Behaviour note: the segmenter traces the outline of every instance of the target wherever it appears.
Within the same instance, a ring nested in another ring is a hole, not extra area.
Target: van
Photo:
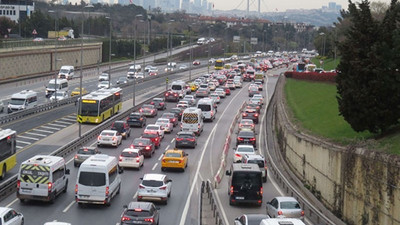
[[[212,122],[215,118],[215,114],[217,113],[217,105],[213,99],[209,98],[202,98],[204,99],[200,99],[197,104],[197,108],[201,109],[204,119]]]
[[[289,218],[269,218],[267,219],[263,219],[260,224],[261,225],[304,225],[306,224],[299,219]]]
[[[103,154],[97,154],[90,157],[81,164],[78,172],[76,184],[75,189],[75,198],[76,202],[80,205],[84,203],[89,204],[103,204],[109,206],[111,205],[111,199],[116,196],[120,192],[121,184],[121,180],[120,173],[124,172],[119,168],[118,163],[116,157],[110,156]]]
[[[197,45],[202,45],[206,43],[206,38],[202,37],[203,38],[199,38],[197,41]]]
[[[180,80],[176,81],[173,81],[170,87],[170,89],[173,93],[177,93],[181,99],[182,98],[183,98],[186,93],[186,83],[184,81]]]
[[[133,65],[129,67],[127,74],[127,78],[130,79],[135,77],[135,73],[136,74],[139,72],[141,72],[141,65]]]
[[[56,79],[51,79],[46,87],[46,97],[50,97],[55,91],[59,92],[68,92],[68,81],[65,79],[60,79],[54,80]]]
[[[201,109],[193,107],[188,107],[190,108],[186,108],[182,114],[181,126],[181,130],[184,131],[189,131],[193,132],[198,136],[202,133],[203,129],[203,117]]]
[[[64,157],[44,155],[37,155],[23,162],[22,162],[18,173],[17,188],[17,197],[22,203],[26,200],[39,200],[53,203],[57,195],[67,192],[68,180],[67,176],[71,172],[66,167]]]
[[[240,203],[254,203],[259,206],[263,205],[262,204],[263,189],[262,182],[262,174],[257,164],[251,164],[233,163],[230,170],[226,170],[226,175],[229,176],[228,192],[229,198],[229,204],[234,205]]]
[[[256,72],[255,75],[254,80],[255,82],[259,81],[263,83],[264,83],[264,76],[265,76],[263,72]]]
[[[9,103],[8,104],[8,113],[10,113],[21,110],[32,108],[37,106],[37,92],[35,92],[31,90],[24,90],[20,92],[12,95]]]
[[[58,78],[61,79],[65,79],[69,80],[73,78],[74,78],[74,66],[66,65],[67,66],[62,66],[60,69],[60,70],[58,74]]]

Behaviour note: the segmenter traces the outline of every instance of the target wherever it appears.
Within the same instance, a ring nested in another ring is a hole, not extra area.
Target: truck
[[[64,28],[64,29],[57,31],[48,31],[48,37],[49,39],[53,39],[63,37],[67,37],[73,39],[74,39],[74,33],[73,29],[68,28]]]

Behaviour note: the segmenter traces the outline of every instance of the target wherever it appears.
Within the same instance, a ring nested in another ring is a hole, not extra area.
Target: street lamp
[[[190,47],[189,52],[190,56],[189,57],[190,61],[189,66],[190,67],[189,72],[189,81],[191,81],[192,64],[192,45],[191,32],[192,28],[189,24],[188,28],[189,34],[189,43]]]
[[[266,34],[266,30],[263,30],[263,52],[265,52],[266,51],[265,46]]]
[[[55,13],[56,15],[54,27],[55,33],[55,61],[54,65],[55,73],[55,82],[54,91],[55,89],[54,95],[54,99],[56,103],[57,101],[57,94],[56,96],[57,90],[57,78],[58,74],[57,69],[57,63],[58,59],[57,57],[58,39],[58,31],[57,27],[58,17],[58,11],[50,10],[47,12],[51,13]]]
[[[208,75],[210,72],[209,73],[210,66],[210,62],[211,54],[210,43],[208,42],[208,67],[207,71],[208,69]],[[211,39],[211,28],[214,26],[212,25],[211,25],[208,27],[209,29],[208,41]]]
[[[325,48],[326,34],[323,32],[319,33],[320,36],[323,36],[323,56],[325,56]]]
[[[167,44],[167,70],[168,72],[171,68],[169,66],[169,58],[172,54],[172,42],[171,38],[172,40],[170,33],[170,26],[171,22],[174,22],[174,20],[170,20],[168,23],[168,29]],[[168,54],[169,51],[170,54]]]
[[[112,45],[111,47],[112,41],[111,43],[112,39],[112,21],[111,14],[108,18],[107,16],[106,19],[109,19],[109,27],[110,31],[109,38],[109,68],[108,72],[109,82],[109,89],[111,86],[111,49]]]

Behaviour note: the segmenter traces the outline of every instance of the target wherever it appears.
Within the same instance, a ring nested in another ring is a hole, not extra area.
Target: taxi
[[[174,149],[172,150],[168,150],[163,153],[163,156],[161,162],[161,170],[164,171],[168,168],[169,169],[181,169],[183,172],[187,166],[188,160],[188,154],[183,151],[183,150]]]
[[[80,94],[80,89],[81,88],[77,87],[73,89],[71,93],[71,97],[75,96],[79,96]],[[88,91],[84,88],[82,88],[82,95],[84,95],[88,93]]]
[[[195,83],[190,83],[189,85],[192,92],[193,92],[197,91],[198,87],[199,86]]]

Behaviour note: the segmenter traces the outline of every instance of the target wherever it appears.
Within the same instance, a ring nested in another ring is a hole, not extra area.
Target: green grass
[[[335,60],[332,58],[328,58],[324,59],[324,64],[322,67],[320,63],[320,59],[319,57],[317,58],[313,58],[311,59],[312,63],[314,63],[317,67],[322,68],[326,71],[328,71],[332,70],[336,68],[340,61],[340,57],[337,57],[336,62],[336,64],[335,65]]]

